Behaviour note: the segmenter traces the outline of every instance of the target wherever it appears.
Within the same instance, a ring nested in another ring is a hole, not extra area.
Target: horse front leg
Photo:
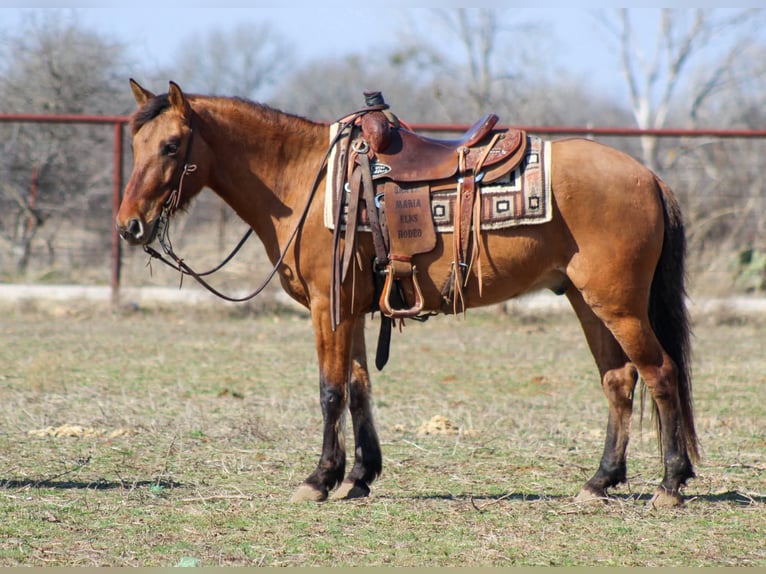
[[[350,374],[351,352],[353,340],[354,324],[353,320],[345,320],[333,331],[331,327],[329,303],[325,302],[312,302],[311,312],[319,365],[319,379],[320,401],[323,418],[323,436],[322,449],[319,462],[316,468],[303,482],[291,497],[292,501],[325,501],[330,491],[340,484],[344,477],[346,457],[343,431],[344,413],[348,400],[348,383]]]
[[[356,320],[353,332],[351,375],[349,386],[350,396],[349,405],[353,426],[355,446],[353,467],[339,488],[332,496],[336,499],[349,499],[369,496],[370,491],[369,485],[380,475],[382,467],[382,454],[371,410],[371,398],[372,392],[366,354],[366,347],[364,335],[365,317],[361,316]]]

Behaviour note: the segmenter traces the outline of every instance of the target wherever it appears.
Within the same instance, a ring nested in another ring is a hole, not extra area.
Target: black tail
[[[699,446],[694,424],[690,356],[690,324],[686,305],[685,276],[685,265],[686,245],[685,232],[679,205],[670,188],[658,176],[657,181],[660,191],[664,210],[665,232],[661,256],[656,269],[651,288],[649,310],[649,316],[652,327],[661,345],[675,363],[678,371],[678,387],[683,428],[682,430],[690,458],[693,462],[699,460]],[[655,421],[659,422],[655,404]]]

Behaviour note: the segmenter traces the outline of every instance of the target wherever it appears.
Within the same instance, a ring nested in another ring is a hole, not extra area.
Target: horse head
[[[147,245],[153,241],[160,227],[160,222],[185,206],[204,186],[206,144],[200,135],[194,133],[194,113],[187,98],[177,84],[170,82],[168,94],[155,95],[131,79],[130,84],[138,108],[131,117],[133,164],[132,174],[126,186],[122,202],[116,218],[116,225],[121,237],[132,244]]]

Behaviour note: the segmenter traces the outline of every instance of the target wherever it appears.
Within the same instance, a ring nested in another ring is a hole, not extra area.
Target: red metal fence
[[[736,138],[748,139],[753,138],[766,138],[766,130],[723,129],[652,129],[568,126],[509,126],[516,128],[520,128],[537,135],[560,136],[575,135],[581,136],[634,137],[646,136],[663,137],[693,137]],[[130,121],[128,116],[53,115],[31,114],[0,114],[0,123],[38,123],[93,124],[111,126],[113,135],[112,213],[115,217],[120,204],[123,184],[123,172],[124,126]],[[110,286],[112,303],[116,304],[119,300],[121,257],[120,239],[116,229],[112,228],[111,240],[112,258]],[[453,124],[411,123],[410,127],[416,131],[437,133],[465,131],[469,126]]]
[[[11,114],[0,114],[0,123],[51,123],[94,124],[111,126],[113,131],[113,161],[112,198],[112,212],[115,217],[121,201],[121,191],[123,184],[123,128],[130,118],[126,116],[104,116],[70,115]],[[112,264],[110,284],[111,290],[111,300],[113,305],[117,304],[119,297],[119,291],[121,252],[120,236],[114,226],[111,239],[112,251]]]

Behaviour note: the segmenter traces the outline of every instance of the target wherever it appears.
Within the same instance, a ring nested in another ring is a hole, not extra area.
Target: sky
[[[80,2],[73,4],[62,2],[35,3],[28,0],[24,7],[6,7],[5,0],[0,0],[0,30],[17,23],[25,12],[52,8],[75,10],[79,21],[99,32],[111,35],[129,45],[132,56],[145,67],[171,69],[182,43],[190,38],[216,29],[225,31],[241,23],[269,23],[292,44],[301,64],[319,58],[341,57],[354,53],[377,54],[395,42],[397,28],[406,24],[404,17],[416,18],[421,26],[427,27],[432,14],[424,7],[405,12],[401,8],[403,3],[383,4],[355,2],[338,5],[315,2],[286,2],[281,6],[272,2],[244,8],[210,7],[204,3],[190,2],[186,5],[168,3],[124,2],[113,8],[101,1]],[[549,54],[542,54],[542,64],[552,73],[563,71],[590,84],[613,100],[627,102],[627,92],[615,51],[608,48],[607,33],[596,22],[593,12],[601,8],[517,8],[513,15],[522,21],[542,24],[550,33]],[[644,8],[631,11],[636,26],[646,38],[646,51],[654,50],[652,40],[658,25],[659,9]],[[361,24],[350,28],[350,22]]]
[[[143,2],[127,2],[118,7],[87,7],[88,3],[49,3],[49,5],[76,11],[79,20],[97,31],[113,35],[129,44],[132,52],[144,65],[171,65],[183,40],[213,29],[227,30],[242,22],[270,23],[293,44],[299,57],[306,60],[317,57],[339,57],[363,50],[375,51],[391,45],[396,37],[396,28],[405,24],[405,15],[400,8],[385,8],[378,4],[357,2],[339,6],[332,5],[321,7],[319,2],[288,2],[289,8],[275,8],[272,3],[265,6],[242,8],[179,7],[170,3],[150,4]],[[552,27],[551,32],[559,44],[559,57],[568,65],[594,73],[603,68],[598,50],[597,29],[587,9],[524,9],[519,10],[524,20],[541,22]],[[16,7],[0,9],[4,27],[20,20],[22,14],[33,9]],[[433,17],[426,8],[416,8],[414,16],[424,22]],[[362,23],[357,29],[347,27],[347,22]],[[92,1],[91,5],[104,5]]]

